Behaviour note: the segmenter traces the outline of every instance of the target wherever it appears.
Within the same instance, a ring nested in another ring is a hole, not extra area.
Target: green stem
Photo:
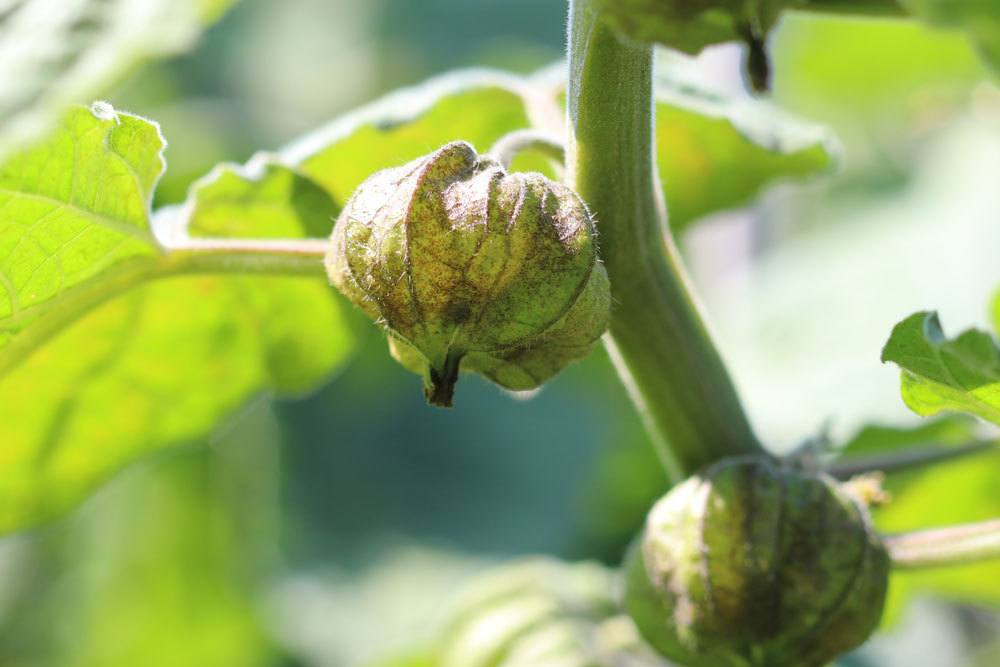
[[[569,135],[567,143],[568,181],[589,205],[598,222],[602,256],[611,279],[613,303],[610,330],[605,342],[621,377],[643,418],[668,472],[677,480],[723,457],[762,452],[730,379],[700,315],[679,255],[668,230],[653,155],[652,47],[623,43],[597,15],[595,0],[571,0],[569,51]]]
[[[883,538],[892,559],[893,567],[907,569],[951,565],[1000,558],[1000,518],[982,522],[887,536]]]
[[[161,268],[164,273],[256,273],[286,275],[323,275],[323,260],[329,247],[329,239],[236,239],[214,238],[188,238],[165,246],[166,259]]]

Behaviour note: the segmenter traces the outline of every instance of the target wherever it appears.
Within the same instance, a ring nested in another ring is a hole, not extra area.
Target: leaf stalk
[[[895,569],[911,569],[951,565],[1000,558],[1000,518],[987,521],[885,536],[884,542],[890,554]]]

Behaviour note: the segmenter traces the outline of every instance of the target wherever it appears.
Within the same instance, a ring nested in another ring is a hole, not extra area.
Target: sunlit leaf
[[[526,82],[515,77],[495,72],[466,71],[449,74],[429,81],[414,88],[399,91],[343,117],[297,141],[282,153],[283,158],[296,164],[300,171],[325,187],[340,205],[347,201],[356,186],[377,170],[400,165],[458,139],[469,141],[479,152],[485,152],[505,133],[530,126],[528,103],[525,98]]]
[[[673,227],[679,230],[706,214],[745,205],[769,186],[784,180],[802,179],[831,169],[838,149],[831,134],[823,128],[796,120],[767,103],[724,95],[676,77],[668,63],[657,83],[657,155]],[[537,109],[537,99],[559,88],[558,74],[549,68],[527,81],[495,72],[458,72],[394,94],[341,119],[293,144],[282,156],[325,187],[341,205],[361,181],[376,170],[398,165],[459,138],[468,141],[483,152],[505,133],[540,123],[539,116],[551,122],[552,109]],[[541,160],[515,162],[514,168],[547,170]]]
[[[100,104],[91,109],[76,108],[68,114],[61,128],[45,142],[12,158],[0,167],[0,287],[0,348],[65,292],[98,274],[128,266],[130,270],[152,265],[159,250],[149,225],[149,209],[153,189],[164,167],[161,154],[165,144],[156,125],[130,114],[119,114]]]
[[[945,411],[967,412],[1000,425],[1000,348],[990,334],[972,328],[951,339],[946,338],[936,313],[916,313],[896,325],[882,353],[882,360],[896,363],[902,370],[901,390],[905,403],[917,413],[926,416]]]
[[[72,253],[76,246],[59,243],[69,226],[78,238],[92,237],[108,248],[83,256],[104,258],[81,288],[62,289],[64,274],[52,272],[49,284],[36,277],[33,289],[7,293],[37,303],[35,316],[9,337],[0,355],[9,370],[0,384],[0,532],[36,522],[75,503],[93,486],[144,454],[203,437],[253,395],[269,390],[298,393],[314,387],[344,358],[352,345],[337,304],[318,265],[313,278],[224,275],[175,275],[179,267],[153,245],[147,211],[148,191],[136,191],[136,182],[152,185],[159,170],[161,141],[152,123],[121,114],[104,119],[82,110],[70,114],[70,123],[48,141],[11,161],[24,181],[36,172],[43,185],[60,175],[60,160],[76,154],[78,163],[66,162],[66,177],[76,181],[43,196],[70,200],[69,206],[7,206],[9,231],[31,227],[15,250],[33,244],[66,257],[52,266],[90,265]],[[287,168],[263,164],[257,172],[222,168],[197,187],[188,206],[174,213],[183,233],[298,237],[328,232],[336,207],[318,186]],[[128,132],[118,152],[109,157],[101,146],[117,147],[116,132],[123,126]],[[128,168],[123,168],[119,153],[130,155]],[[53,217],[64,220],[58,227],[44,224]],[[139,230],[146,238],[137,243],[131,229]],[[75,139],[81,135],[96,142],[97,147]],[[43,164],[50,155],[46,171],[26,166]],[[112,238],[103,231],[115,220]],[[38,285],[49,285],[47,301]]]
[[[15,149],[51,128],[69,104],[89,101],[124,72],[144,60],[179,53],[193,45],[205,22],[217,19],[236,0],[13,0],[0,5],[0,160]]]

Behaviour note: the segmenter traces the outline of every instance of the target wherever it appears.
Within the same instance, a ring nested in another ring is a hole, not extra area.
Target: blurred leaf
[[[428,81],[416,87],[399,91],[343,117],[301,139],[283,152],[282,157],[296,164],[298,169],[324,187],[341,206],[358,185],[377,170],[400,165],[458,139],[466,140],[483,153],[505,133],[531,125],[524,92],[527,84],[522,79],[496,72],[470,70],[445,75]]]
[[[192,449],[134,469],[105,488],[76,513],[18,541],[26,562],[18,570],[22,578],[13,589],[4,590],[9,602],[0,613],[0,663],[28,667],[176,667],[248,667],[278,664],[274,642],[266,635],[257,611],[253,578],[263,565],[262,544],[271,544],[277,535],[269,511],[278,470],[262,467],[274,462],[272,435],[261,420],[254,419],[212,446]],[[255,435],[264,425],[265,441]]]
[[[822,127],[801,122],[762,100],[729,96],[711,91],[678,77],[672,78],[670,67],[657,83],[657,116],[656,127],[657,157],[672,228],[678,231],[707,214],[746,205],[770,185],[783,180],[800,179],[830,170],[835,163],[838,150],[832,134]]]
[[[658,160],[670,211],[671,224],[678,230],[706,214],[747,204],[770,184],[787,179],[801,179],[832,168],[837,150],[832,135],[821,127],[804,123],[761,101],[729,97],[671,77],[669,69],[657,84],[658,116],[657,126]],[[461,138],[483,152],[507,132],[529,126],[549,109],[537,110],[533,100],[556,88],[553,69],[548,68],[532,78],[522,79],[496,72],[470,70],[441,76],[414,88],[395,93],[305,137],[283,152],[282,157],[326,188],[341,206],[361,181],[376,170],[398,165]],[[519,158],[514,167],[538,169],[552,175],[543,160]]]
[[[903,532],[984,520],[1000,516],[1000,487],[996,483],[996,474],[1000,467],[1000,447],[966,458],[956,459],[931,466],[899,471],[888,476],[884,484],[892,500],[873,511],[876,526],[884,533]],[[890,624],[898,620],[906,604],[914,595],[933,594],[953,600],[977,604],[1000,605],[1000,580],[995,576],[996,562],[979,563],[919,570],[898,570],[893,572],[884,623]],[[975,437],[974,425],[969,419],[947,418],[908,429],[870,426],[863,429],[842,450],[846,459],[856,455],[897,451],[931,442],[958,445]]]
[[[144,60],[180,53],[193,45],[205,23],[217,19],[236,0],[13,0],[0,8],[0,162],[13,150],[34,139],[52,127],[68,105],[92,99],[124,72]]]
[[[974,420],[959,416],[950,416],[925,422],[911,428],[900,428],[874,424],[863,427],[841,450],[841,460],[848,460],[852,457],[896,452],[903,449],[926,445],[952,445],[956,446],[968,443],[976,438],[976,424]]]
[[[630,619],[620,613],[614,598],[615,578],[613,572],[593,563],[566,564],[546,559],[532,559],[497,569],[484,575],[463,592],[444,627],[434,664],[440,667],[477,667],[491,665],[499,667],[541,667],[545,665],[612,667],[625,664],[637,667],[666,667],[669,663],[655,654],[641,639]]]
[[[775,94],[779,102],[813,118],[865,126],[864,138],[868,141],[877,140],[884,127],[881,123],[873,130],[873,118],[884,118],[896,133],[912,129],[912,119],[932,112],[941,93],[952,94],[967,90],[984,76],[984,69],[961,35],[946,33],[912,21],[890,20],[868,20],[819,14],[791,12],[786,15],[772,42]]]
[[[221,500],[207,457],[198,453],[168,461],[158,470],[145,470],[129,481],[111,515],[116,521],[113,540],[90,551],[101,560],[98,566],[108,574],[98,589],[82,600],[90,605],[81,639],[67,664],[85,667],[205,665],[239,667],[271,664],[275,651],[258,620],[251,593],[241,582],[241,573],[233,569],[248,566],[231,524],[233,518]]]
[[[971,329],[950,340],[945,337],[936,313],[923,312],[914,314],[896,325],[882,353],[882,360],[895,362],[902,370],[901,389],[904,401],[916,413],[926,416],[945,411],[967,412],[1000,425],[1000,349],[992,336],[984,332]],[[1000,320],[995,324],[1000,328]]]
[[[922,18],[932,25],[948,28],[959,28],[967,33],[986,63],[993,69],[995,73],[1000,74],[1000,0],[901,0],[902,4],[915,15]]]
[[[12,232],[34,225],[29,243],[49,252],[64,252],[65,260],[47,262],[64,270],[101,272],[82,285],[42,302],[38,286],[23,293],[39,303],[38,313],[24,325],[0,353],[10,370],[0,384],[0,531],[10,531],[42,519],[73,504],[98,483],[143,454],[203,437],[253,395],[265,390],[299,393],[314,387],[342,361],[353,345],[338,305],[319,270],[314,277],[188,276],[145,282],[174,275],[179,268],[149,243],[137,244],[122,229],[135,229],[151,240],[144,201],[134,191],[135,181],[152,184],[160,166],[158,134],[150,123],[120,113],[117,121],[97,118],[84,110],[71,113],[69,127],[12,162],[25,180],[38,171],[46,156],[77,153],[80,164],[59,184],[70,203],[62,207],[45,199],[15,210],[20,217],[7,223]],[[195,188],[188,206],[176,213],[174,224],[182,233],[300,237],[329,230],[335,205],[316,185],[287,168],[260,161],[255,169],[221,168]],[[87,260],[96,255],[84,243],[78,259],[61,240],[68,234],[112,244],[96,257],[116,257],[133,247],[133,256],[89,270]],[[101,146],[105,135],[114,150],[119,127],[128,131],[119,151],[132,157],[127,166],[77,139],[79,135]],[[114,220],[118,243],[110,243],[103,232],[105,219]],[[69,232],[44,224],[54,216],[74,226]],[[28,356],[23,353],[25,335],[41,345]],[[69,280],[53,271],[51,293]],[[84,205],[76,218],[64,218]],[[110,213],[99,207],[105,201]]]

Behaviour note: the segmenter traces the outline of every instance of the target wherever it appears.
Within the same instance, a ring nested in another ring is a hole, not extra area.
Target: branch
[[[236,272],[305,275],[321,275],[323,271],[323,260],[329,248],[329,241],[325,239],[229,239],[207,238],[183,238],[165,244],[166,260],[165,273]]]
[[[1000,558],[1000,518],[978,523],[885,536],[883,539],[895,568],[908,569],[958,564],[990,559]]]
[[[890,472],[929,465],[988,451],[997,445],[995,440],[979,441],[960,446],[929,445],[925,447],[909,449],[889,454],[853,457],[843,461],[837,461],[826,467],[825,472],[838,479],[848,479],[856,475],[875,471]]]

